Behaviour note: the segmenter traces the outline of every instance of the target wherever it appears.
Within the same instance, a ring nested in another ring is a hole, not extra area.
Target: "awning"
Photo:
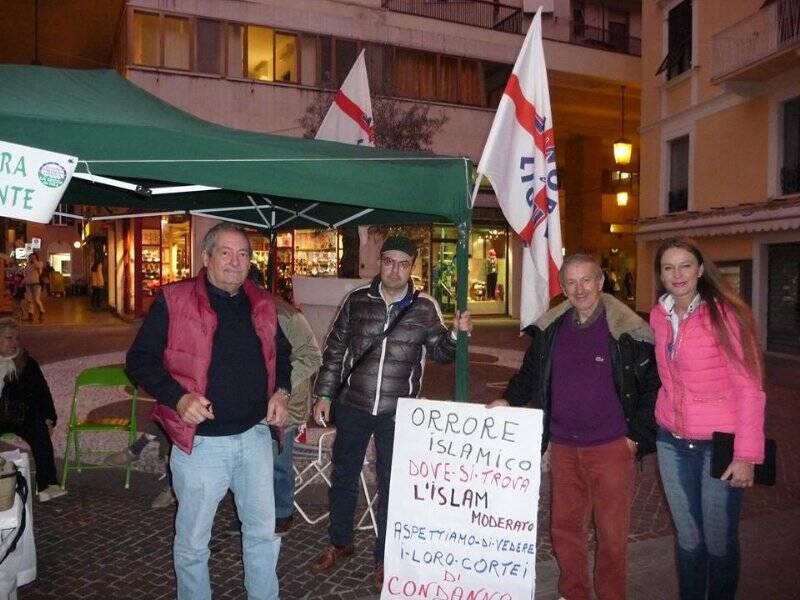
[[[800,229],[800,196],[795,196],[791,198],[771,200],[763,203],[741,205],[716,209],[705,212],[687,212],[648,219],[642,219],[638,223],[637,241],[641,242],[666,239],[679,236],[696,237],[733,235],[777,231],[796,230]]]

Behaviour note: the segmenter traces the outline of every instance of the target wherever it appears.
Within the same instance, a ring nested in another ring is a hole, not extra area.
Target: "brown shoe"
[[[336,563],[340,559],[344,558],[353,554],[354,552],[354,546],[351,544],[337,547],[332,545],[325,549],[315,562],[311,566],[312,572],[319,573],[330,570]]]
[[[382,590],[384,578],[384,567],[382,562],[376,564],[375,568],[374,577],[374,584],[376,592],[381,592]]]

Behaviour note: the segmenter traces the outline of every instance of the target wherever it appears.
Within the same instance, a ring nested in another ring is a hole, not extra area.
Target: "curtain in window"
[[[134,12],[133,21],[133,55],[132,60],[133,64],[158,67],[160,62],[159,33],[159,16],[155,14],[151,14],[138,12]]]
[[[439,59],[438,82],[438,90],[437,99],[446,102],[458,103],[459,99],[458,59],[453,57],[441,56]]]
[[[394,83],[396,96],[411,98],[436,100],[436,58],[434,54],[400,48],[397,48],[395,54]]]
[[[265,27],[251,26],[247,26],[247,65],[249,78],[264,81],[274,81],[274,43],[273,30]]]
[[[275,79],[278,81],[298,83],[298,63],[297,40],[296,36],[287,34],[276,34],[275,38],[276,58]]]
[[[221,47],[222,27],[219,21],[204,19],[197,19],[196,44],[196,70],[203,73],[222,74]]]
[[[244,76],[243,68],[244,62],[244,46],[243,27],[239,25],[229,24],[227,36],[227,76],[230,77],[240,78]]]
[[[190,70],[190,39],[189,20],[184,18],[170,17],[164,17],[164,67],[177,69]]]
[[[460,91],[460,99],[461,103],[470,105],[481,106],[485,95],[481,68],[479,62],[473,60],[461,59],[460,64],[460,81],[459,85]]]

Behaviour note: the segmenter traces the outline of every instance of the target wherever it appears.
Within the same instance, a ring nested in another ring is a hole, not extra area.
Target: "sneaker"
[[[157,509],[162,508],[166,508],[176,503],[176,499],[171,486],[167,486],[155,497],[151,503],[150,508]]]
[[[293,515],[289,515],[288,517],[276,517],[275,522],[275,531],[276,535],[282,535],[287,533],[291,529],[293,520]]]
[[[57,484],[51,484],[45,490],[38,492],[38,498],[39,502],[43,503],[62,496],[66,495],[68,491]]]
[[[140,456],[133,453],[128,447],[124,449],[106,456],[104,460],[105,464],[112,466],[125,466],[130,462],[135,462],[139,460]]]

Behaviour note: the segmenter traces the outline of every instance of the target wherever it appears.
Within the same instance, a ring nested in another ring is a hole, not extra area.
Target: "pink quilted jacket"
[[[734,458],[759,464],[763,461],[764,437],[763,433],[765,394],[760,382],[752,378],[728,357],[714,336],[707,305],[702,304],[680,324],[673,357],[669,357],[668,346],[672,338],[672,327],[665,308],[659,303],[651,311],[650,324],[655,334],[655,346],[657,365],[662,386],[658,394],[655,413],[658,424],[678,436],[691,439],[710,439],[714,431],[735,433]],[[732,342],[737,351],[742,350],[734,315],[728,315],[727,320]]]

